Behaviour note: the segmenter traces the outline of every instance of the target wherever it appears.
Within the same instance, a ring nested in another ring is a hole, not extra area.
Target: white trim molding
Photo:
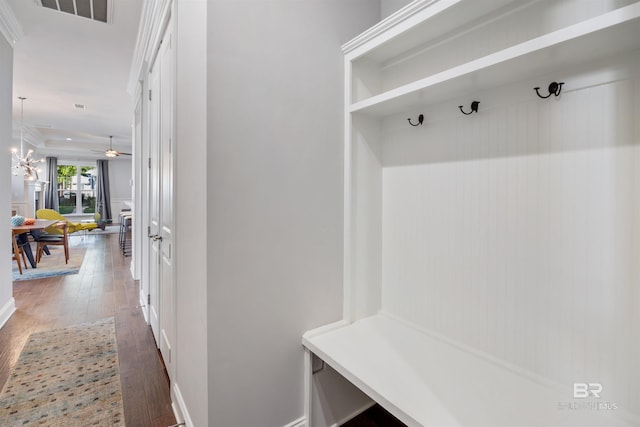
[[[382,34],[390,28],[413,16],[420,11],[441,1],[446,9],[451,3],[456,3],[460,0],[418,0],[412,2],[373,26],[342,46],[343,53],[345,54],[350,52]]]
[[[307,420],[307,418],[306,417],[302,417],[284,426],[285,427],[308,427]]]
[[[16,310],[15,301],[15,300],[12,296],[9,301],[0,309],[0,327],[1,329],[10,318]]]
[[[149,309],[148,304],[147,295],[144,293],[142,288],[140,288],[139,297],[139,305],[142,312],[146,324],[150,326],[149,313]]]
[[[12,46],[23,36],[23,30],[13,11],[9,5],[7,0],[0,0],[0,32]]]
[[[45,140],[41,132],[34,127],[28,125],[24,125],[22,130],[25,143],[31,145],[31,147],[35,149],[38,148],[46,147]],[[15,128],[17,129],[13,129],[12,136],[12,143],[19,145],[20,143],[20,128]]]
[[[195,427],[187,409],[184,399],[181,393],[177,383],[174,383],[172,389],[173,392],[172,407],[175,417],[178,423],[184,422],[186,427]]]
[[[150,0],[144,2],[142,12],[133,58],[127,89],[128,93],[135,95],[139,82],[144,78],[152,58],[157,50],[162,33],[161,28],[166,22],[169,13],[172,0]]]

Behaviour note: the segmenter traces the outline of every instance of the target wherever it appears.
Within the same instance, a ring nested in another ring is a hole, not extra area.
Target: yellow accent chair
[[[53,220],[63,221],[67,223],[67,233],[71,234],[78,231],[87,230],[92,230],[99,227],[97,223],[74,223],[69,221],[62,215],[56,211],[49,209],[40,209],[36,211],[36,216],[38,219]],[[50,234],[63,234],[63,230],[55,225],[49,227],[44,230]]]

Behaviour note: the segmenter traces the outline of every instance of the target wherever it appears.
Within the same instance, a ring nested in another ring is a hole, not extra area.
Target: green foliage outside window
[[[59,205],[59,212],[64,215],[78,212],[87,213],[95,213],[96,209],[95,185],[96,181],[95,170],[95,166],[87,166],[59,165],[57,172],[57,182]],[[78,197],[81,197],[81,206],[78,206]],[[88,178],[88,183],[83,181],[81,177]]]
[[[83,213],[95,213],[96,197],[88,195],[83,194]]]
[[[71,187],[72,178],[77,175],[77,167],[69,165],[62,165],[58,167],[58,188],[67,189]]]

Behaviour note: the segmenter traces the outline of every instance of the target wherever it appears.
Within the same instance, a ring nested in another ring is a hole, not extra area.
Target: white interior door
[[[160,165],[160,194],[159,207],[160,215],[159,244],[160,268],[159,274],[160,292],[160,338],[159,347],[170,378],[173,372],[172,353],[175,331],[175,281],[173,267],[173,218],[174,176],[173,172],[174,164],[173,152],[174,130],[174,90],[175,86],[174,59],[172,33],[168,28],[162,42],[158,58],[160,69],[160,134],[159,143]]]
[[[174,193],[173,176],[174,160],[173,156],[174,110],[174,59],[171,26],[169,25],[160,45],[156,58],[149,75],[149,192],[149,314],[151,326],[170,378],[173,376],[172,349],[175,331],[175,281],[173,267],[173,199]]]
[[[160,71],[159,67],[151,70],[149,77],[149,175],[148,183],[149,217],[148,231],[149,243],[148,279],[149,293],[148,301],[149,320],[156,342],[160,343],[160,308],[159,304],[160,298],[159,292],[160,256],[160,226],[161,222],[160,215],[160,135],[161,128],[159,95],[160,91]]]

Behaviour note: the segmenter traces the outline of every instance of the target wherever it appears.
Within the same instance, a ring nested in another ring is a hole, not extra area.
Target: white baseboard
[[[146,324],[149,325],[150,323],[147,304],[147,299],[146,295],[143,294],[142,289],[139,294],[139,305],[144,317]]]
[[[306,417],[301,417],[301,418],[294,421],[284,426],[285,427],[308,427]]]
[[[173,390],[172,409],[176,418],[179,423],[184,422],[186,427],[195,427],[191,419],[185,403],[178,386],[176,383],[174,383],[172,389]]]
[[[1,329],[10,318],[16,310],[15,301],[15,300],[12,296],[9,301],[0,309],[0,327]]]

